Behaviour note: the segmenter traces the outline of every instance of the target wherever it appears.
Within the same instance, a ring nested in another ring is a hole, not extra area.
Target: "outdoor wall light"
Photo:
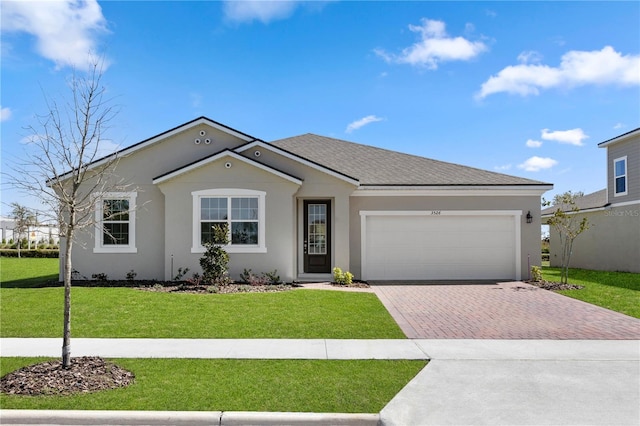
[[[526,216],[526,223],[532,223],[533,217],[534,216],[532,216],[530,211],[529,210]]]

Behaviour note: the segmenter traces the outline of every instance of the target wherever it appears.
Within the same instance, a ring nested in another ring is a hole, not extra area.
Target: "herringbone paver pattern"
[[[640,320],[520,282],[507,283],[460,285],[372,285],[376,294],[397,322],[408,338],[451,339],[575,339],[615,340],[640,339]]]

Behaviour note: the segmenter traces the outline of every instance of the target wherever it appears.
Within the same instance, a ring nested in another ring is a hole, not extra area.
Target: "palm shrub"
[[[228,270],[229,256],[222,246],[229,244],[228,229],[228,225],[225,224],[213,225],[213,240],[205,244],[206,250],[199,262],[203,271],[202,280],[208,283],[222,285],[229,283]]]

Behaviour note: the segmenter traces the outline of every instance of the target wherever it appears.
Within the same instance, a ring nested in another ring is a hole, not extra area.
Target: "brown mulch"
[[[234,284],[230,284],[214,286],[191,285],[185,284],[177,285],[155,285],[151,286],[135,287],[138,290],[145,291],[171,293],[207,294],[221,294],[244,293],[262,293],[279,292],[291,290],[297,288],[297,286],[288,284],[270,285],[262,285]]]
[[[7,374],[0,379],[0,391],[7,394],[36,396],[37,395],[69,395],[81,393],[88,393],[129,386],[134,380],[134,374],[118,366],[99,357],[72,357],[70,369],[63,369],[61,360],[53,360],[25,367]]]
[[[556,282],[544,281],[528,281],[528,283],[534,286],[547,290],[555,291],[558,290],[578,290],[584,288],[584,286],[571,284],[564,284]]]

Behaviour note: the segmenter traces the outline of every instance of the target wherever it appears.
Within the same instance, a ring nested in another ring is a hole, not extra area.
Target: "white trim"
[[[640,200],[632,200],[634,201],[629,201],[618,203],[613,203],[606,207],[605,209],[607,208],[620,207],[637,204],[640,204]]]
[[[640,200],[636,200],[632,201],[628,201],[619,203],[613,203],[603,207],[591,208],[587,209],[583,209],[576,211],[563,212],[568,215],[572,215],[586,213],[590,213],[594,212],[611,210],[612,208],[623,207],[631,205],[640,204]],[[553,213],[548,213],[541,216],[542,219],[552,218],[555,212]]]
[[[456,187],[448,186],[426,187],[422,186],[414,187],[395,187],[373,186],[361,187],[352,193],[351,196],[364,197],[389,196],[418,196],[422,197],[427,196],[540,196],[549,190],[553,189],[553,185],[541,185],[524,187],[514,186],[506,186],[497,188],[494,186],[466,186]]]
[[[137,192],[107,192],[100,194],[94,194],[95,210],[95,223],[94,246],[93,253],[137,253],[136,240],[136,202]],[[103,199],[127,199],[129,202],[129,244],[125,245],[108,245],[103,244]]]
[[[254,147],[258,146],[283,156],[287,158],[334,177],[352,184],[356,186],[360,185],[359,181],[312,162],[303,158],[291,154],[273,145],[260,141],[256,141],[234,149],[235,152],[243,152]]]
[[[604,148],[616,143],[622,142],[634,137],[640,135],[640,128],[631,131],[613,138],[607,141],[599,143],[598,146],[600,148]]]
[[[520,210],[452,210],[430,211],[370,211],[364,210],[359,212],[361,219],[361,274],[363,281],[371,278],[367,276],[366,265],[367,258],[366,247],[366,241],[367,231],[366,222],[368,216],[467,216],[510,216],[514,217],[515,251],[514,255],[515,259],[515,280],[521,279],[521,218],[524,212]]]
[[[157,178],[153,179],[153,184],[159,184],[196,169],[226,157],[230,157],[275,175],[298,185],[302,185],[302,180],[284,173],[258,162],[254,161],[236,153],[234,151],[226,150],[225,151],[199,161],[170,173]],[[231,167],[230,165],[227,169]]]
[[[214,188],[205,190],[195,191],[191,193],[192,197],[192,244],[191,253],[203,253],[207,250],[200,243],[200,199],[204,197],[258,197],[258,245],[235,245],[229,244],[223,247],[229,253],[267,253],[266,240],[266,204],[265,200],[267,192],[247,189],[225,188]]]
[[[623,156],[615,159],[613,159],[613,181],[614,197],[623,196],[628,195],[628,187],[629,183],[628,174],[628,163],[627,156]],[[625,188],[624,192],[617,192],[616,179],[620,177],[624,177],[625,183]],[[620,176],[616,176],[616,163],[620,161],[624,161],[624,174]]]

